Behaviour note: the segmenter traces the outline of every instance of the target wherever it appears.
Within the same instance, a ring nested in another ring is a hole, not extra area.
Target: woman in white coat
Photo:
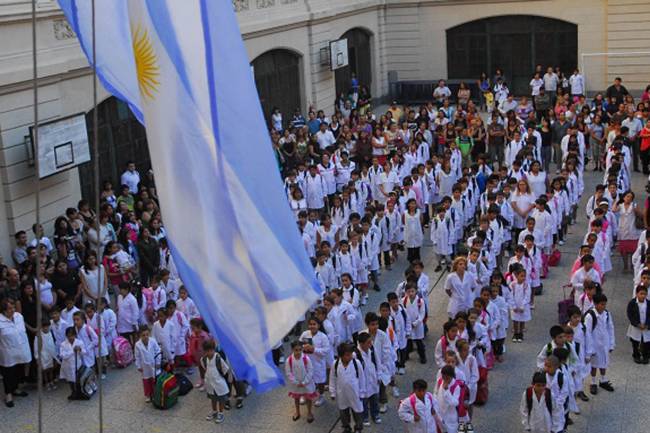
[[[453,319],[458,312],[465,311],[472,307],[473,299],[477,296],[476,291],[476,281],[472,274],[466,271],[467,265],[467,259],[464,257],[457,257],[452,264],[452,272],[447,276],[445,284],[445,291],[450,298],[447,310],[449,317]]]
[[[14,304],[5,298],[0,304],[0,373],[2,376],[5,395],[5,405],[8,407],[14,407],[13,396],[23,396],[28,395],[23,391],[18,389],[19,381],[24,375],[24,366],[32,360],[29,342],[23,317],[21,314],[15,311]]]
[[[308,321],[308,330],[304,331],[300,337],[300,340],[303,344],[303,352],[307,354],[313,366],[313,380],[318,390],[319,394],[318,398],[314,403],[315,406],[321,406],[324,402],[323,394],[325,390],[325,385],[327,382],[327,365],[331,350],[330,342],[322,327],[322,323],[315,317],[311,317]]]

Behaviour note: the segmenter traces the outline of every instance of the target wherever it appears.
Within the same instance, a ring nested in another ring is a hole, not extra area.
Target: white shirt
[[[569,78],[569,82],[571,87],[571,93],[574,95],[584,95],[584,79],[582,75],[578,74],[574,74]]]
[[[159,353],[161,353],[160,347],[154,338],[149,338],[148,344],[146,346],[142,340],[137,341],[135,348],[135,364],[138,370],[142,370],[142,375],[143,379],[154,378],[159,371],[160,373],[160,367],[156,368],[156,364],[160,365],[161,360],[156,358]]]
[[[140,176],[137,170],[132,171],[126,170],[121,176],[120,180],[122,185],[126,185],[129,187],[129,191],[133,194],[138,194],[138,185],[140,182]]]
[[[19,364],[29,363],[32,359],[31,353],[23,316],[19,312],[14,312],[11,320],[3,314],[0,314],[0,366],[9,367]]]
[[[331,130],[328,129],[323,132],[319,130],[316,134],[316,138],[322,151],[323,150],[332,145],[335,144],[336,140]]]

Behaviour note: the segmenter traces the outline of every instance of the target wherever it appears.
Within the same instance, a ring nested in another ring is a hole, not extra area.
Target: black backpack
[[[359,368],[355,359],[352,359],[350,362],[352,363],[355,369],[356,377],[359,378]],[[338,371],[339,359],[337,359],[334,364],[334,371],[335,377],[338,377]]]

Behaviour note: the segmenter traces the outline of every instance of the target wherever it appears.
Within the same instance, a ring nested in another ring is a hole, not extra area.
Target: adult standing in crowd
[[[22,315],[15,310],[14,303],[8,299],[0,300],[0,373],[2,376],[5,395],[5,405],[10,408],[14,406],[13,396],[23,397],[28,394],[19,389],[19,384],[24,376],[25,369],[25,365],[31,362],[32,358],[30,347],[24,320]]]

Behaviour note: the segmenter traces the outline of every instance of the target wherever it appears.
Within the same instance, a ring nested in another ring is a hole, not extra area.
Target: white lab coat
[[[478,362],[476,358],[470,353],[464,361],[459,357],[459,362],[457,368],[461,370],[465,378],[465,382],[468,388],[470,393],[468,403],[471,406],[475,401],[477,393],[477,385],[479,378]]]
[[[513,321],[524,322],[530,321],[532,317],[531,316],[530,304],[531,290],[530,286],[525,282],[520,284],[515,281],[511,281],[510,288],[512,293],[511,308],[511,317]],[[515,308],[524,310],[520,312],[515,312]]]
[[[434,398],[432,394],[427,392],[425,395],[424,401],[420,400],[413,394],[401,401],[399,405],[398,415],[401,420],[406,423],[406,429],[408,433],[436,433],[438,424],[440,423],[438,416],[439,409],[437,399]],[[415,417],[416,413],[420,418],[416,423]]]
[[[54,367],[54,361],[59,362],[56,346],[52,332],[50,332],[43,334],[41,331],[42,339],[42,347],[41,351],[42,359],[41,363],[43,370],[48,369]],[[38,342],[38,338],[35,338],[33,347],[34,359],[39,359]]]
[[[553,412],[552,416],[553,422],[553,427],[552,431],[557,432],[561,432],[564,425],[565,415],[565,402],[568,398],[569,392],[569,383],[572,378],[569,377],[559,369],[552,376],[546,372],[546,380],[547,382],[546,387],[551,390],[551,394],[553,401]],[[559,377],[561,373],[563,377],[561,388],[559,382]]]
[[[161,308],[165,308],[166,307],[167,297],[167,293],[163,287],[159,285],[154,291],[153,298],[154,310],[157,311]]]
[[[95,362],[96,352],[99,341],[97,334],[91,326],[87,324],[84,324],[81,329],[76,329],[77,337],[84,345],[85,350],[82,358],[85,366],[89,368],[94,366]]]
[[[456,271],[447,276],[445,284],[445,291],[451,292],[450,299],[448,305],[447,311],[450,317],[455,317],[458,312],[467,310],[472,307],[474,298],[476,297],[476,282],[474,276],[469,272],[465,272],[462,281]]]
[[[95,333],[98,338],[97,344],[95,348],[95,357],[103,356],[107,356],[109,352],[109,346],[107,343],[104,332],[106,327],[104,322],[99,315],[95,312],[92,318],[87,318],[87,325],[91,327]],[[99,323],[101,320],[101,329],[102,331],[100,336],[99,329]],[[99,351],[100,341],[101,339],[101,354]]]
[[[305,178],[305,197],[307,201],[307,204],[310,209],[319,209],[324,207],[324,198],[327,194],[326,184],[321,175],[317,174],[313,176],[309,173]]]
[[[407,319],[408,317],[404,308],[401,304],[398,304],[398,311],[391,309],[390,313],[391,317],[391,321],[396,337],[396,345],[398,349],[405,349],[407,344],[407,335],[410,335],[410,323]]]
[[[287,378],[287,387],[290,395],[311,394],[316,391],[313,375],[314,371],[314,367],[310,359],[307,355],[303,354],[300,359],[296,359],[292,353],[285,362],[285,374]]]
[[[408,213],[408,211],[404,213],[404,236],[405,246],[408,248],[418,248],[422,246],[423,238],[423,234],[422,227],[420,219],[420,211],[416,210],[415,214],[412,215]]]
[[[177,310],[182,312],[190,319],[201,317],[197,307],[192,299],[188,297],[188,298],[184,299],[180,298],[176,300]]]
[[[373,345],[378,363],[382,367],[378,368],[377,375],[380,382],[381,382],[386,386],[390,383],[392,375],[395,373],[395,360],[393,347],[387,333],[379,329],[378,329],[373,339]]]
[[[450,240],[451,221],[445,218],[441,219],[435,216],[431,228],[430,237],[433,244],[433,248],[435,253],[440,256],[448,256],[452,254],[452,246]]]
[[[346,367],[340,359],[336,361],[330,374],[329,387],[329,391],[332,397],[336,399],[338,410],[344,410],[350,408],[356,413],[363,413],[363,405],[361,399],[361,392],[366,389],[365,376],[363,366],[359,360],[352,359]],[[356,370],[354,365],[352,364],[356,364]]]
[[[137,341],[135,345],[135,364],[137,369],[142,370],[142,375],[143,379],[155,378],[160,371],[161,358],[156,358],[161,352],[160,347],[154,338],[149,338],[148,344],[146,346],[142,340]]]
[[[175,346],[175,355],[180,356],[185,355],[187,351],[187,339],[190,333],[190,329],[189,322],[185,314],[179,311],[175,311],[173,315],[167,319],[173,322],[174,326],[174,332],[172,341]]]
[[[323,332],[319,331],[313,336],[309,330],[305,330],[300,337],[300,341],[305,342],[311,339],[314,349],[314,353],[310,353],[306,354],[309,358],[313,367],[313,382],[317,384],[324,384],[327,380],[326,375],[327,364],[331,351],[331,347],[329,339]]]
[[[164,326],[158,321],[155,322],[152,329],[152,336],[158,343],[162,352],[164,361],[173,362],[175,355],[175,344],[173,338],[177,331],[175,329],[175,324],[170,320],[166,320]]]
[[[206,393],[212,395],[223,396],[228,394],[229,388],[226,378],[223,377],[217,368],[217,359],[220,363],[220,368],[224,375],[228,376],[229,366],[218,353],[215,353],[211,360],[205,356],[201,358],[201,363],[205,369],[204,381]]]
[[[62,319],[57,322],[52,321],[54,320],[50,320],[50,328],[52,332],[54,337],[56,350],[58,355],[60,352],[60,347],[64,340],[66,339],[65,334],[66,329],[71,326],[71,325],[66,322]]]
[[[407,320],[410,325],[410,334],[406,336],[412,340],[420,340],[424,338],[425,303],[422,298],[416,295],[414,302],[407,296],[404,297],[402,301],[402,306],[405,308],[407,316]]]
[[[342,287],[342,296],[343,300],[351,305],[354,314],[352,317],[349,313],[346,317],[349,329],[351,334],[361,331],[363,327],[363,323],[362,314],[360,308],[360,291],[353,286],[349,287]]]
[[[451,390],[454,380],[452,380],[447,389],[437,382],[434,395],[437,400],[439,408],[439,413],[447,432],[452,433],[458,431],[458,418],[457,407],[459,403],[460,391],[460,386],[454,387],[453,393]]]
[[[6,367],[10,367],[15,365],[29,363],[32,359],[31,353],[23,316],[19,312],[14,312],[12,319],[7,318],[4,314],[0,314],[0,366]]]
[[[546,393],[543,393],[540,399],[538,400],[534,392],[532,394],[532,405],[530,415],[528,413],[526,397],[526,391],[524,391],[522,395],[520,406],[520,410],[524,431],[534,433],[553,433],[553,415],[548,410],[546,402]]]
[[[117,305],[118,309],[117,314],[117,320],[116,329],[119,334],[128,333],[136,331],[138,328],[138,321],[140,313],[138,306],[137,301],[133,295],[129,293],[125,298],[121,294],[118,296]]]
[[[459,338],[453,340],[449,340],[444,334],[437,342],[434,349],[434,358],[437,366],[440,368],[444,367],[445,363],[445,357],[446,351],[451,350],[457,353],[457,349],[456,344]]]
[[[76,338],[72,344],[67,339],[61,344],[60,353],[61,363],[60,378],[68,382],[76,382],[76,373],[75,366],[78,368],[84,364],[83,357],[87,354],[84,343],[80,339]],[[74,347],[80,347],[82,352],[75,354]]]
[[[357,349],[358,353],[355,353],[355,359],[362,361],[363,369],[363,373],[365,377],[365,387],[360,388],[361,394],[360,394],[363,399],[368,398],[379,393],[379,374],[378,374],[382,367],[379,356],[376,352],[375,348],[371,346],[371,348],[365,353],[359,346]],[[362,357],[359,359],[359,355]]]
[[[587,338],[590,343],[589,352],[588,356],[591,356],[591,368],[608,368],[609,362],[609,352],[615,349],[615,337],[613,320],[610,313],[606,310],[601,314],[597,312],[594,308],[585,314],[584,322],[587,334]],[[592,313],[597,318],[595,328]]]

